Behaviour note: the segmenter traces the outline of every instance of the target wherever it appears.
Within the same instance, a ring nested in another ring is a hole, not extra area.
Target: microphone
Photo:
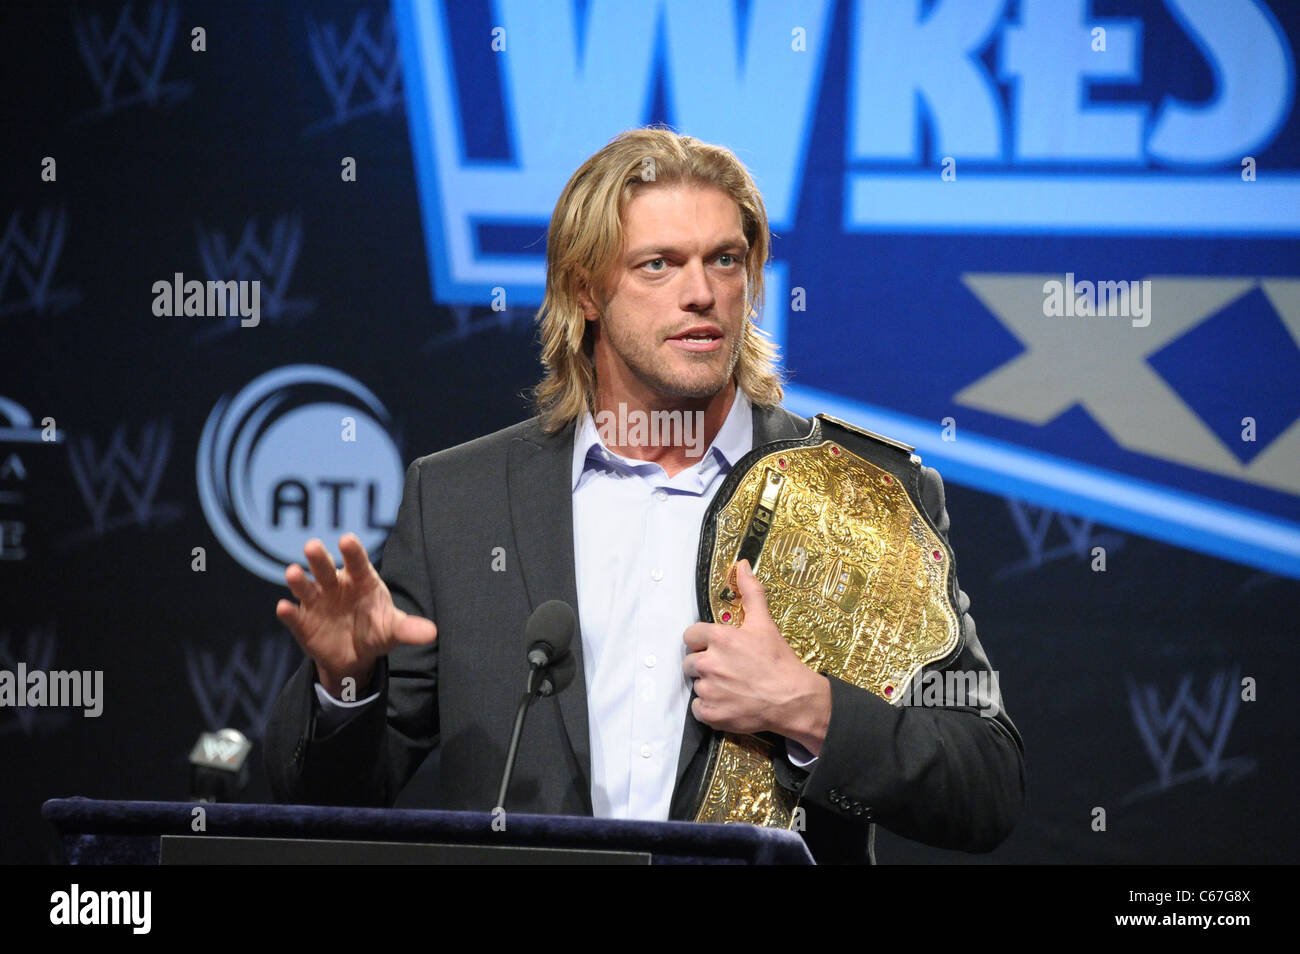
[[[529,669],[525,691],[517,707],[513,728],[494,813],[503,811],[527,711],[535,699],[560,692],[571,683],[576,670],[575,661],[568,651],[578,624],[576,614],[571,606],[561,600],[551,600],[537,606],[525,625],[525,639]]]
[[[191,767],[191,799],[202,802],[234,801],[249,782],[248,756],[252,748],[251,742],[238,730],[227,728],[216,732],[203,732],[190,753],[189,760]]]
[[[535,689],[539,696],[549,696],[562,690],[571,682],[576,668],[569,649],[577,623],[575,611],[566,603],[559,600],[550,600],[538,606],[529,619],[525,628],[525,641],[528,646],[527,657],[530,667],[529,693]],[[532,682],[535,675],[540,677],[540,682],[535,688]]]

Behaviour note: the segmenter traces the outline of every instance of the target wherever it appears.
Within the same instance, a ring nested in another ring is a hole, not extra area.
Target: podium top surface
[[[103,800],[73,797],[49,800],[42,805],[42,815],[63,837],[191,835],[194,808],[204,808],[207,832],[240,837],[350,839],[407,842],[437,841],[471,845],[500,845],[636,850],[667,857],[733,859],[743,864],[813,864],[812,858],[802,838],[796,832],[737,824],[724,825],[674,821],[665,822],[569,816],[537,815],[509,812],[500,817],[484,812],[295,805]]]

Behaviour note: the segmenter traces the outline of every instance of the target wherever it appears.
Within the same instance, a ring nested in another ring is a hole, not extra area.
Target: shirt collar
[[[728,468],[752,449],[753,439],[752,405],[744,391],[737,386],[731,407],[712,444],[701,459],[714,455],[720,465]],[[584,412],[582,420],[576,431],[573,451],[571,489],[576,490],[580,479],[587,467],[608,461],[618,461],[633,467],[648,463],[627,458],[607,449],[602,442],[590,410]]]

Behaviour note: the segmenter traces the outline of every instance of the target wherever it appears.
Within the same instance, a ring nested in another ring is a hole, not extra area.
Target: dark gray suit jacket
[[[408,469],[398,516],[383,553],[380,571],[399,609],[435,620],[439,637],[432,647],[399,647],[377,665],[373,685],[381,697],[329,736],[316,737],[315,665],[306,658],[278,697],[265,734],[265,762],[277,801],[389,807],[435,745],[441,750],[435,803],[446,809],[487,811],[492,807],[525,674],[523,626],[534,607],[553,598],[578,606],[574,564],[571,482],[573,424],[551,436],[533,419],[417,460]],[[997,718],[982,717],[975,709],[893,706],[865,690],[832,678],[832,715],[822,752],[809,774],[779,760],[780,781],[801,793],[806,811],[805,839],[819,863],[870,861],[875,822],[918,842],[970,851],[991,851],[1017,823],[1024,799],[1023,742],[1000,702]],[[577,673],[569,689],[532,707],[520,747],[508,807],[519,812],[591,815],[589,728],[580,639],[574,638]],[[701,773],[710,730],[688,712],[680,752],[672,818],[688,817],[691,786],[682,782]],[[754,407],[754,445],[807,435],[811,423],[785,410]],[[964,594],[960,593],[964,647],[951,669],[989,670]],[[945,539],[949,522],[939,474],[923,469],[922,502]],[[505,571],[492,569],[496,547],[505,555]]]

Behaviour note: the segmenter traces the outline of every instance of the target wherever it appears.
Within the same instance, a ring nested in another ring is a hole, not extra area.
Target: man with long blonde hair
[[[807,805],[806,841],[819,861],[870,859],[874,822],[931,844],[985,852],[1000,843],[1018,820],[1023,798],[1023,745],[1008,717],[983,719],[964,711],[908,710],[804,666],[771,619],[762,587],[742,561],[737,581],[748,612],[740,628],[700,622],[695,600],[696,553],[704,512],[731,468],[755,446],[808,434],[809,422],[784,410],[776,347],[759,329],[770,235],[763,201],[749,173],[731,151],[660,127],[626,131],[583,163],[558,197],[548,233],[546,293],[539,315],[544,377],[534,392],[537,416],[492,435],[414,461],[399,512],[378,573],[354,534],[341,538],[342,571],[319,539],[303,549],[313,578],[295,563],[285,575],[297,603],[281,599],[276,612],[309,657],[283,690],[267,733],[267,765],[277,798],[347,804],[390,804],[436,744],[442,752],[436,801],[445,808],[490,809],[522,673],[517,633],[533,607],[562,598],[578,610],[575,686],[539,704],[521,745],[511,806],[522,811],[658,819],[688,817],[710,730],[784,737],[777,777]],[[921,495],[940,534],[948,527],[940,477],[927,467]],[[962,596],[963,666],[989,670]]]

